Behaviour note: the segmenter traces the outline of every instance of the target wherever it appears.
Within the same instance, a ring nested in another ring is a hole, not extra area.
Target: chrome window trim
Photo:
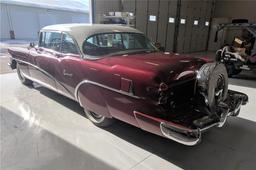
[[[40,37],[42,33],[48,33],[46,32],[55,33],[59,33],[61,36],[61,43],[62,41],[62,32],[60,31],[55,30],[57,31],[52,30],[48,30],[50,31],[40,31],[39,35],[40,33]],[[48,49],[46,50],[51,50],[51,51],[60,53],[61,49],[61,45],[60,47],[60,51],[57,51],[50,48],[47,48],[40,46],[40,38],[38,42],[38,47],[44,49],[44,50]]]
[[[61,34],[62,32],[61,46],[61,51],[60,49],[61,54],[66,55],[71,54],[75,55],[79,55],[82,60],[82,56],[83,56],[81,51],[75,38],[70,34],[68,32],[62,31]],[[69,36],[70,36],[70,38],[74,41],[76,48],[78,52],[78,54],[68,53],[62,53],[62,46],[63,38],[63,34],[65,34]]]
[[[70,54],[75,55],[79,55],[79,58],[82,59],[83,59],[81,49],[80,49],[76,40],[72,35],[65,31],[50,30],[44,31],[46,30],[42,30],[41,32],[40,30],[40,36],[42,33],[51,32],[60,33],[61,35],[61,42],[60,51],[58,51],[48,48],[46,48],[42,46],[40,46],[40,42],[38,42],[38,48],[41,48],[46,51],[57,54],[61,54],[65,56],[66,55]],[[76,48],[78,52],[78,54],[68,53],[62,53],[62,46],[63,38],[63,34],[66,34],[71,37],[75,44]]]

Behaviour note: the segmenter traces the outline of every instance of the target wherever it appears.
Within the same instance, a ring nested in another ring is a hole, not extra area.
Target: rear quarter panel
[[[10,48],[9,47],[8,52],[11,56],[11,59],[13,59],[17,61],[17,63],[19,63],[19,67],[21,71],[25,74],[30,76],[29,69],[29,64],[26,63],[34,64],[33,63],[33,59],[30,54],[30,50],[28,48],[16,47],[14,48]],[[22,61],[24,62],[19,62],[21,61]]]

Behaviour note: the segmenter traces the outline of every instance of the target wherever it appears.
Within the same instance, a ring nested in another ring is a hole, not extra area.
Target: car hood
[[[108,57],[100,60],[98,62],[106,64],[110,66],[115,70],[118,70],[119,73],[124,72],[132,74],[136,74],[136,72],[152,74],[150,75],[154,76],[158,76],[161,80],[166,82],[174,80],[180,80],[185,78],[190,77],[195,75],[195,71],[199,69],[205,62],[205,61],[201,59],[183,55],[179,55],[171,53],[162,53],[159,52],[155,53],[150,53],[136,54],[117,56]]]

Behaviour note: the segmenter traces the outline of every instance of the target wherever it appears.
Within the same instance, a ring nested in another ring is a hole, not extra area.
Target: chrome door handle
[[[65,68],[63,71],[63,75],[65,76],[72,77],[74,75],[71,73],[66,72]]]

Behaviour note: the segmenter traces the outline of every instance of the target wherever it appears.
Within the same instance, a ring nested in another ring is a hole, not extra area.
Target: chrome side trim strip
[[[18,59],[14,58],[11,58],[19,62],[27,64],[33,67],[42,72],[46,75],[51,78],[56,82],[61,85],[65,90],[67,88],[63,86],[61,82],[60,84],[59,80],[58,82],[55,77],[54,77],[50,74],[44,70],[37,66],[28,62]],[[35,79],[27,75],[26,76],[28,77],[25,77],[32,80],[33,79],[33,81],[37,82],[42,85],[46,87],[47,85],[47,87],[51,87],[50,89],[54,90],[56,92],[74,100],[74,99],[70,94],[70,96],[59,90],[57,90],[57,89],[50,86],[45,83],[42,82],[42,81]],[[39,83],[40,82],[42,83]]]
[[[39,70],[48,76],[55,80],[55,78],[50,74],[44,70],[37,66],[28,62],[18,59],[14,58],[13,59],[19,62],[27,64]]]
[[[76,86],[74,94],[77,101],[78,99],[78,90],[82,84],[89,84],[104,88],[108,90],[113,91],[117,93],[125,95],[133,98],[140,99],[141,99],[141,97],[133,95],[134,94],[130,93],[120,90],[115,89],[111,87],[92,81],[88,80],[84,80],[82,81]]]
[[[70,99],[77,101],[72,97],[67,95],[61,91],[43,82],[37,79],[35,79],[23,73],[24,77],[25,77],[30,80],[39,84],[57,93],[69,98]]]

